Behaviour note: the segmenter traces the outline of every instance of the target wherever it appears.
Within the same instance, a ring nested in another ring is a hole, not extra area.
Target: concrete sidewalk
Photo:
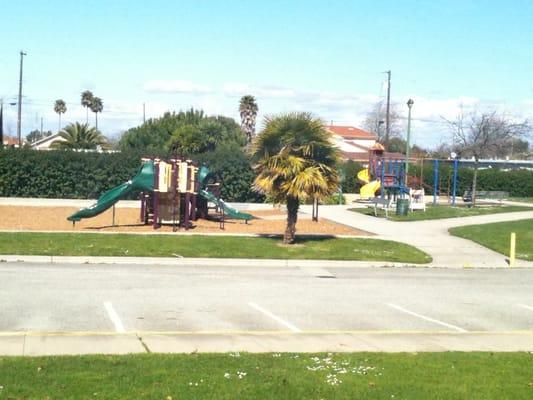
[[[496,351],[500,352],[521,351],[533,351],[533,331],[517,332],[485,332],[455,333],[439,331],[427,332],[356,332],[325,332],[301,333],[265,332],[193,333],[195,332],[161,333],[141,332],[120,334],[104,333],[0,333],[0,356],[37,356],[60,355],[149,353],[187,353],[204,352],[209,353],[240,352],[262,353],[269,352],[432,352],[455,351]]]
[[[514,221],[533,218],[533,211],[505,213],[458,218],[405,222],[392,221],[382,218],[378,218],[347,210],[354,205],[345,205],[341,206],[320,207],[319,215],[323,217],[341,224],[368,231],[376,234],[378,238],[396,241],[412,245],[430,254],[433,258],[432,266],[456,268],[471,267],[508,267],[507,257],[471,241],[453,236],[448,233],[448,229],[452,227],[508,221]],[[533,267],[532,261],[517,260],[516,265],[520,267]],[[303,210],[310,213],[310,207],[304,206]]]

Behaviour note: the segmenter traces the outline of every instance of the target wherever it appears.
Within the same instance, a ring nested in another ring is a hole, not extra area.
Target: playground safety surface
[[[0,230],[69,231],[87,231],[96,232],[101,231],[124,232],[154,232],[152,226],[142,225],[139,219],[139,210],[134,208],[115,208],[115,226],[112,226],[112,208],[93,218],[80,221],[74,225],[66,218],[78,209],[70,207],[24,206],[0,206]],[[273,209],[269,210],[251,211],[249,212],[259,218],[246,223],[241,220],[226,220],[224,232],[220,228],[219,221],[198,219],[194,224],[194,228],[188,232],[201,233],[237,233],[260,234],[282,234],[286,225],[286,214],[283,210]],[[297,227],[299,234],[327,234],[369,236],[371,233],[342,225],[320,217],[318,222],[313,222],[307,217],[299,219]],[[163,226],[156,231],[164,232],[172,232],[172,226]]]

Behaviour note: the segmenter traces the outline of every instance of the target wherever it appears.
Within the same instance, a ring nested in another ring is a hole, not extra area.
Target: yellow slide
[[[366,184],[368,184],[370,180],[370,177],[368,168],[367,168],[358,172],[357,177],[358,179]]]
[[[370,176],[368,168],[358,171],[357,178],[361,181],[365,183],[365,185],[361,187],[360,192],[360,198],[370,198],[374,197],[375,193],[380,187],[380,182],[376,180],[370,182]]]
[[[377,179],[366,184],[360,188],[360,197],[363,198],[372,198],[375,196],[375,192],[380,188],[380,183]]]

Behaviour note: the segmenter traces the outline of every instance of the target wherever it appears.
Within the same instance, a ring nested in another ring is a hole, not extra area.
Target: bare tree
[[[455,120],[446,120],[453,135],[454,149],[460,157],[473,157],[474,161],[474,171],[472,187],[472,205],[476,206],[476,196],[477,176],[479,160],[498,153],[516,139],[523,138],[531,132],[531,127],[527,120],[516,122],[505,115],[499,114],[495,111],[481,113],[473,112],[466,114],[461,111]]]
[[[386,118],[386,108],[382,101],[381,101],[374,104],[371,109],[367,114],[365,119],[363,122],[363,128],[368,131],[373,133],[378,137],[378,141],[383,144],[386,136],[386,128],[385,124]],[[401,117],[397,105],[393,103],[390,108],[390,139],[395,138],[402,137],[402,128]]]

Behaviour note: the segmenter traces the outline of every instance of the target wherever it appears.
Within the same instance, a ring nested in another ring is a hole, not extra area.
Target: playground
[[[66,218],[77,211],[76,207],[60,206],[24,206],[12,205],[0,206],[0,212],[3,217],[0,221],[0,230],[11,230],[81,232],[119,232],[168,233],[173,232],[173,225],[163,225],[156,230],[140,221],[139,214],[139,204],[136,208],[128,207],[123,207],[120,202],[115,209],[115,226],[113,226],[113,212],[111,208],[92,218],[81,220],[74,225]],[[242,220],[226,220],[224,224],[224,230],[221,230],[219,220],[197,219],[189,230],[181,229],[180,233],[222,233],[257,234],[278,234],[284,231],[286,223],[286,212],[282,209],[272,208],[264,210],[251,210],[250,214],[255,218],[247,223]],[[311,234],[368,236],[370,233],[343,225],[321,218],[316,222],[312,221],[310,216],[302,216],[298,222],[298,234]],[[129,206],[132,202],[128,201],[124,203]]]
[[[106,191],[92,204],[85,202],[82,208],[76,208],[80,202],[72,201],[36,201],[30,204],[13,202],[0,206],[0,212],[4,217],[0,222],[0,230],[34,231],[93,232],[101,231],[157,233],[174,232],[262,234],[278,234],[284,231],[286,220],[286,210],[280,207],[257,205],[255,210],[240,210],[230,205],[221,198],[221,184],[214,181],[211,173],[206,166],[199,166],[191,160],[172,159],[167,160],[144,158],[136,175],[129,180]],[[312,221],[308,215],[301,215],[298,230],[300,234],[368,236],[370,233],[324,220]],[[140,200],[128,200],[136,197]]]

